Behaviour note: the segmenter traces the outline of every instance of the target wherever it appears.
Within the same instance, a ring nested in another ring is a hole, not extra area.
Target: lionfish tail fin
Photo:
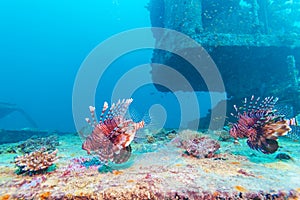
[[[291,128],[292,129],[288,132],[287,137],[288,137],[294,140],[300,140],[300,114],[297,115],[297,116],[288,120],[286,120],[289,125]]]
[[[292,139],[293,140],[300,141],[300,126],[290,126],[291,128],[291,130],[286,136]]]
[[[300,114],[298,114],[298,115],[288,120],[287,120],[289,124],[289,125],[294,126],[300,126]]]
[[[85,118],[86,121],[90,126],[95,127],[97,125],[97,121],[95,115],[95,107],[91,106],[89,106],[90,116],[91,114],[91,119],[89,118]]]

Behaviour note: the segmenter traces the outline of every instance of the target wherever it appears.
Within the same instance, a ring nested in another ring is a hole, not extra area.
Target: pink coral
[[[183,147],[189,155],[191,155],[198,158],[209,158],[214,157],[216,151],[220,148],[220,144],[215,140],[211,139],[208,137],[202,136],[204,137],[197,137],[191,140],[185,141],[182,143]]]

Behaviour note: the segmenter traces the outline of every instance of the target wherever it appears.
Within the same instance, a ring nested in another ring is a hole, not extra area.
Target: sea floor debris
[[[56,170],[48,173],[29,176],[15,174],[16,169],[12,161],[16,154],[12,153],[1,154],[0,169],[0,199],[123,199],[212,199],[232,197],[236,199],[283,199],[287,198],[294,199],[300,199],[300,157],[299,144],[284,138],[280,139],[282,146],[277,153],[288,153],[294,160],[281,160],[275,159],[276,155],[267,155],[250,149],[244,144],[236,145],[231,141],[219,141],[221,147],[214,157],[200,159],[186,154],[183,149],[176,146],[170,141],[151,152],[142,152],[137,143],[132,144],[132,156],[129,161],[120,165],[111,164],[111,169],[104,173],[98,172],[102,164],[85,153],[81,148],[82,141],[77,136],[71,135],[59,136],[60,146],[57,147],[59,159],[56,164]],[[206,137],[213,136],[212,132]],[[154,142],[146,145],[155,145]],[[214,139],[219,137],[216,134]]]

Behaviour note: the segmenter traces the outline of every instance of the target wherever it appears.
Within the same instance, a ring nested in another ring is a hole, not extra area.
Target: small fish
[[[104,103],[100,117],[99,121],[98,123],[95,117],[95,107],[90,106],[91,119],[85,118],[88,123],[93,129],[91,134],[87,136],[85,140],[82,145],[82,149],[86,150],[88,154],[94,153],[94,154],[98,155],[100,160],[104,162],[110,161],[118,164],[126,162],[130,158],[132,150],[130,144],[134,138],[135,135],[138,130],[144,127],[144,121],[135,122],[130,119],[126,118],[125,115],[129,106],[133,100],[131,99],[123,99],[123,100],[111,105],[110,110],[107,102]]]
[[[237,108],[236,104],[234,107],[237,114],[230,114],[238,119],[236,123],[230,123],[231,127],[229,131],[230,135],[236,139],[241,138],[247,138],[247,143],[250,148],[261,151],[262,153],[269,154],[276,152],[279,147],[277,140],[279,136],[283,136],[288,134],[292,130],[291,126],[297,126],[297,118],[286,119],[284,115],[277,111],[274,107],[278,100],[278,98],[271,97],[267,97],[263,99],[252,96],[249,102],[246,97],[241,108]]]

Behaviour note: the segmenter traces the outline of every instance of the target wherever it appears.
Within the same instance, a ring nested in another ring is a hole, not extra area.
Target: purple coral
[[[208,137],[204,136],[202,137],[197,137],[190,140],[184,141],[182,143],[182,148],[184,148],[185,149],[187,154],[199,158],[210,158],[214,157],[216,151],[220,148],[220,143],[219,145],[218,141],[211,139]]]

